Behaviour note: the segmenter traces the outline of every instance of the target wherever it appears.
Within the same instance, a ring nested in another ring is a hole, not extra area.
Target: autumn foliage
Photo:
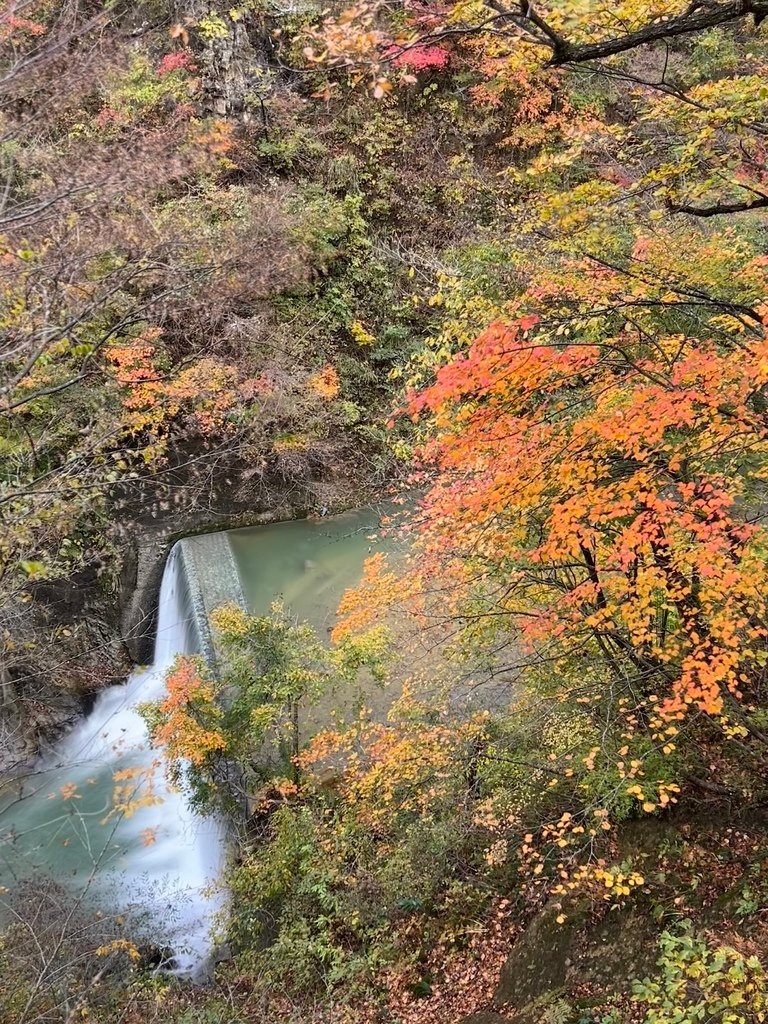
[[[637,0],[510,3],[361,1],[283,16],[254,3],[163,11],[160,21],[81,9],[75,38],[51,5],[8,6],[0,16],[8,204],[0,220],[0,323],[7,339],[0,383],[0,621],[4,677],[28,687],[26,610],[50,583],[92,570],[102,597],[120,586],[121,510],[165,526],[238,508],[335,507],[395,480],[410,557],[368,559],[360,584],[343,598],[331,637],[320,637],[280,606],[253,616],[231,605],[214,613],[219,676],[197,658],[177,661],[162,702],[145,710],[154,740],[202,806],[249,817],[232,873],[233,992],[364,998],[343,1020],[425,1024],[489,1008],[506,945],[543,905],[557,928],[635,908],[665,917],[689,913],[692,892],[669,893],[668,864],[649,870],[623,829],[673,830],[689,815],[738,809],[751,824],[766,799],[768,588],[765,491],[768,468],[768,282],[764,219],[768,204],[768,0]],[[648,1023],[667,1021],[658,1006],[699,999],[713,1020],[722,999],[762,1001],[763,976],[744,955],[665,938],[665,978],[645,984]],[[758,839],[728,879],[752,858],[754,891],[742,902],[766,912]],[[645,1011],[582,1018],[553,1006],[546,1019],[638,1022]],[[115,808],[129,814],[138,778],[115,776]],[[356,688],[369,682],[389,711],[373,713]],[[79,793],[60,793],[76,814]]]
[[[765,755],[764,681],[768,650],[763,492],[766,472],[767,281],[755,212],[765,205],[761,128],[767,100],[752,71],[766,60],[760,39],[713,77],[712,55],[729,37],[720,29],[693,38],[675,72],[638,42],[668,26],[671,38],[698,7],[628,3],[588,18],[573,5],[533,5],[519,14],[462,4],[390,28],[403,54],[438,43],[472,76],[472,102],[495,123],[515,158],[499,171],[490,244],[478,245],[475,271],[440,267],[435,285],[414,288],[413,302],[437,311],[435,331],[403,375],[409,385],[394,430],[412,422],[416,512],[404,518],[415,552],[404,573],[371,559],[360,586],[343,600],[337,636],[367,625],[400,602],[409,607],[415,631],[444,636],[475,671],[478,658],[491,678],[506,681],[509,715],[528,717],[529,733],[521,736],[509,719],[480,731],[473,745],[457,745],[454,765],[476,766],[479,796],[477,821],[491,866],[515,865],[533,898],[584,896],[621,901],[645,884],[642,873],[610,868],[618,823],[630,816],[663,813],[695,791],[748,798]],[[372,81],[385,69],[380,56],[386,20],[379,17],[367,42]],[[457,161],[457,196],[485,188],[485,179]],[[329,41],[354,33],[355,14],[328,24]],[[626,81],[625,114],[609,117],[619,81]],[[342,73],[330,43],[325,65]],[[431,730],[422,722],[425,758],[429,756]],[[725,6],[713,5],[706,17],[725,19]],[[408,773],[396,755],[388,767]],[[404,743],[408,727],[392,725]],[[457,716],[454,739],[467,723]]]
[[[729,719],[735,700],[757,693],[765,661],[766,613],[761,532],[746,513],[745,501],[760,487],[766,424],[759,397],[768,379],[768,349],[763,338],[724,348],[679,336],[655,338],[652,347],[634,343],[630,332],[601,345],[554,344],[539,338],[532,318],[487,329],[466,355],[438,373],[436,383],[410,402],[413,415],[430,413],[438,435],[425,448],[425,458],[442,473],[425,504],[429,554],[460,556],[462,573],[475,576],[490,566],[507,565],[505,592],[495,602],[528,647],[542,643],[565,654],[589,646],[608,665],[627,656],[644,689],[659,689],[658,720],[680,718],[688,707]]]
[[[167,693],[159,704],[156,712],[158,723],[153,732],[153,739],[165,748],[167,757],[174,766],[185,759],[195,765],[201,765],[213,754],[223,749],[227,743],[217,727],[223,714],[216,700],[219,688],[208,678],[205,671],[195,658],[184,657],[179,659],[168,674],[166,682]]]

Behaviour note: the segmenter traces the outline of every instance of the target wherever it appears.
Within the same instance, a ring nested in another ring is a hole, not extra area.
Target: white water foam
[[[134,814],[117,819],[114,828],[114,857],[105,857],[105,877],[112,887],[118,887],[117,903],[138,905],[158,927],[158,934],[174,951],[174,967],[179,974],[194,975],[202,971],[212,951],[211,926],[223,899],[217,884],[223,864],[224,837],[222,824],[211,817],[201,817],[191,809],[185,793],[169,783],[164,759],[149,744],[146,725],[138,710],[139,705],[161,699],[165,691],[165,676],[177,655],[196,653],[194,619],[177,548],[173,549],[165,567],[159,598],[154,659],[150,666],[136,670],[122,686],[111,687],[100,694],[92,711],[56,746],[55,763],[66,769],[68,778],[91,774],[131,772],[128,787],[136,785],[138,798],[150,794],[163,802],[138,807]]]

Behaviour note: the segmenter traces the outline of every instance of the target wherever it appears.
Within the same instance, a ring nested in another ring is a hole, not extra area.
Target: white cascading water
[[[182,794],[168,787],[161,755],[148,744],[146,727],[136,708],[163,697],[166,673],[177,654],[199,652],[201,645],[189,588],[195,573],[189,558],[201,569],[209,602],[239,599],[247,606],[265,613],[276,593],[281,593],[292,612],[324,630],[342,593],[358,579],[363,560],[369,554],[378,514],[350,514],[229,532],[224,550],[213,535],[178,544],[168,559],[161,586],[154,660],[150,667],[134,672],[125,685],[103,690],[92,711],[31,772],[0,790],[0,888],[40,877],[87,896],[107,911],[132,908],[145,917],[155,944],[172,946],[180,974],[202,974],[211,950],[210,927],[223,900],[221,892],[209,886],[219,877],[225,847],[223,831],[215,820],[195,816]],[[148,783],[163,803],[141,806],[130,816],[115,814],[115,788]],[[378,687],[364,696],[368,707],[386,699]],[[234,579],[227,578],[231,570],[245,592],[232,598]],[[5,899],[0,895],[0,920]],[[235,555],[231,567],[225,554]]]
[[[98,890],[107,878],[119,904],[139,906],[150,923],[161,925],[157,939],[173,948],[175,970],[193,975],[202,969],[212,950],[210,931],[222,897],[216,886],[223,862],[224,840],[222,825],[211,817],[200,817],[192,811],[184,793],[168,783],[164,759],[149,744],[146,725],[137,707],[161,699],[165,690],[165,675],[178,654],[197,653],[196,627],[177,548],[172,550],[166,565],[160,590],[153,664],[132,673],[125,685],[108,688],[100,694],[91,713],[57,745],[52,761],[79,785],[86,787],[96,773],[110,772],[114,786],[125,786],[124,800],[132,799],[134,787],[138,808],[131,814],[113,816],[111,841],[105,855],[99,855],[98,872],[92,872]],[[142,803],[150,795],[154,802]]]

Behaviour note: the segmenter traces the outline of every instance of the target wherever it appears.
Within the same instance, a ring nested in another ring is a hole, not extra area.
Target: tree
[[[592,884],[599,859],[616,821],[633,813],[657,813],[693,786],[720,794],[751,793],[765,760],[764,672],[767,659],[764,549],[766,261],[759,241],[765,92],[752,69],[765,66],[765,45],[738,21],[758,5],[613,4],[585,13],[569,7],[479,8],[457,5],[427,26],[416,15],[397,31],[378,10],[362,61],[354,14],[327,22],[309,59],[359,74],[368,59],[373,77],[387,74],[389,47],[445,45],[464,69],[476,110],[498,116],[511,157],[494,191],[497,216],[487,230],[496,242],[475,280],[446,272],[421,299],[443,311],[440,327],[410,372],[412,388],[401,411],[418,424],[416,484],[427,491],[412,522],[418,552],[400,591],[412,595],[421,625],[450,621],[461,630],[464,649],[487,650],[492,674],[509,681],[511,702],[525,686],[542,701],[537,715],[557,721],[557,707],[572,708],[570,745],[543,739],[530,757],[552,799],[527,803],[527,814],[508,814],[494,797],[490,764],[519,754],[509,743],[495,740],[481,750],[490,820],[527,875],[556,878],[555,894]],[[352,627],[377,579],[385,580],[386,605],[395,589],[386,568],[378,564],[343,609]],[[706,57],[720,44],[730,49],[726,68]]]
[[[301,745],[300,712],[308,713],[307,738],[311,735],[311,709],[320,697],[354,681],[364,667],[381,677],[386,650],[386,634],[378,629],[347,640],[330,650],[321,643],[310,624],[292,622],[278,603],[267,616],[253,616],[232,604],[215,610],[212,617],[219,657],[216,675],[198,658],[180,657],[169,674],[167,695],[158,703],[144,709],[154,743],[163,746],[174,776],[188,776],[196,800],[203,804],[220,800],[253,809],[257,791],[274,777],[289,776],[297,783]]]

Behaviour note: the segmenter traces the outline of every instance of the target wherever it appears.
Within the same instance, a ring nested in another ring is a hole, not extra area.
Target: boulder
[[[601,919],[594,919],[586,908],[576,912],[570,911],[566,921],[559,925],[556,919],[560,911],[554,908],[546,908],[538,914],[515,944],[503,968],[493,1004],[501,1011],[514,1010],[515,1021],[533,1024],[540,1018],[535,1011],[537,1005],[576,985],[590,983],[615,993],[629,993],[634,979],[653,973],[658,954],[657,947],[658,928],[641,906],[608,911]]]

